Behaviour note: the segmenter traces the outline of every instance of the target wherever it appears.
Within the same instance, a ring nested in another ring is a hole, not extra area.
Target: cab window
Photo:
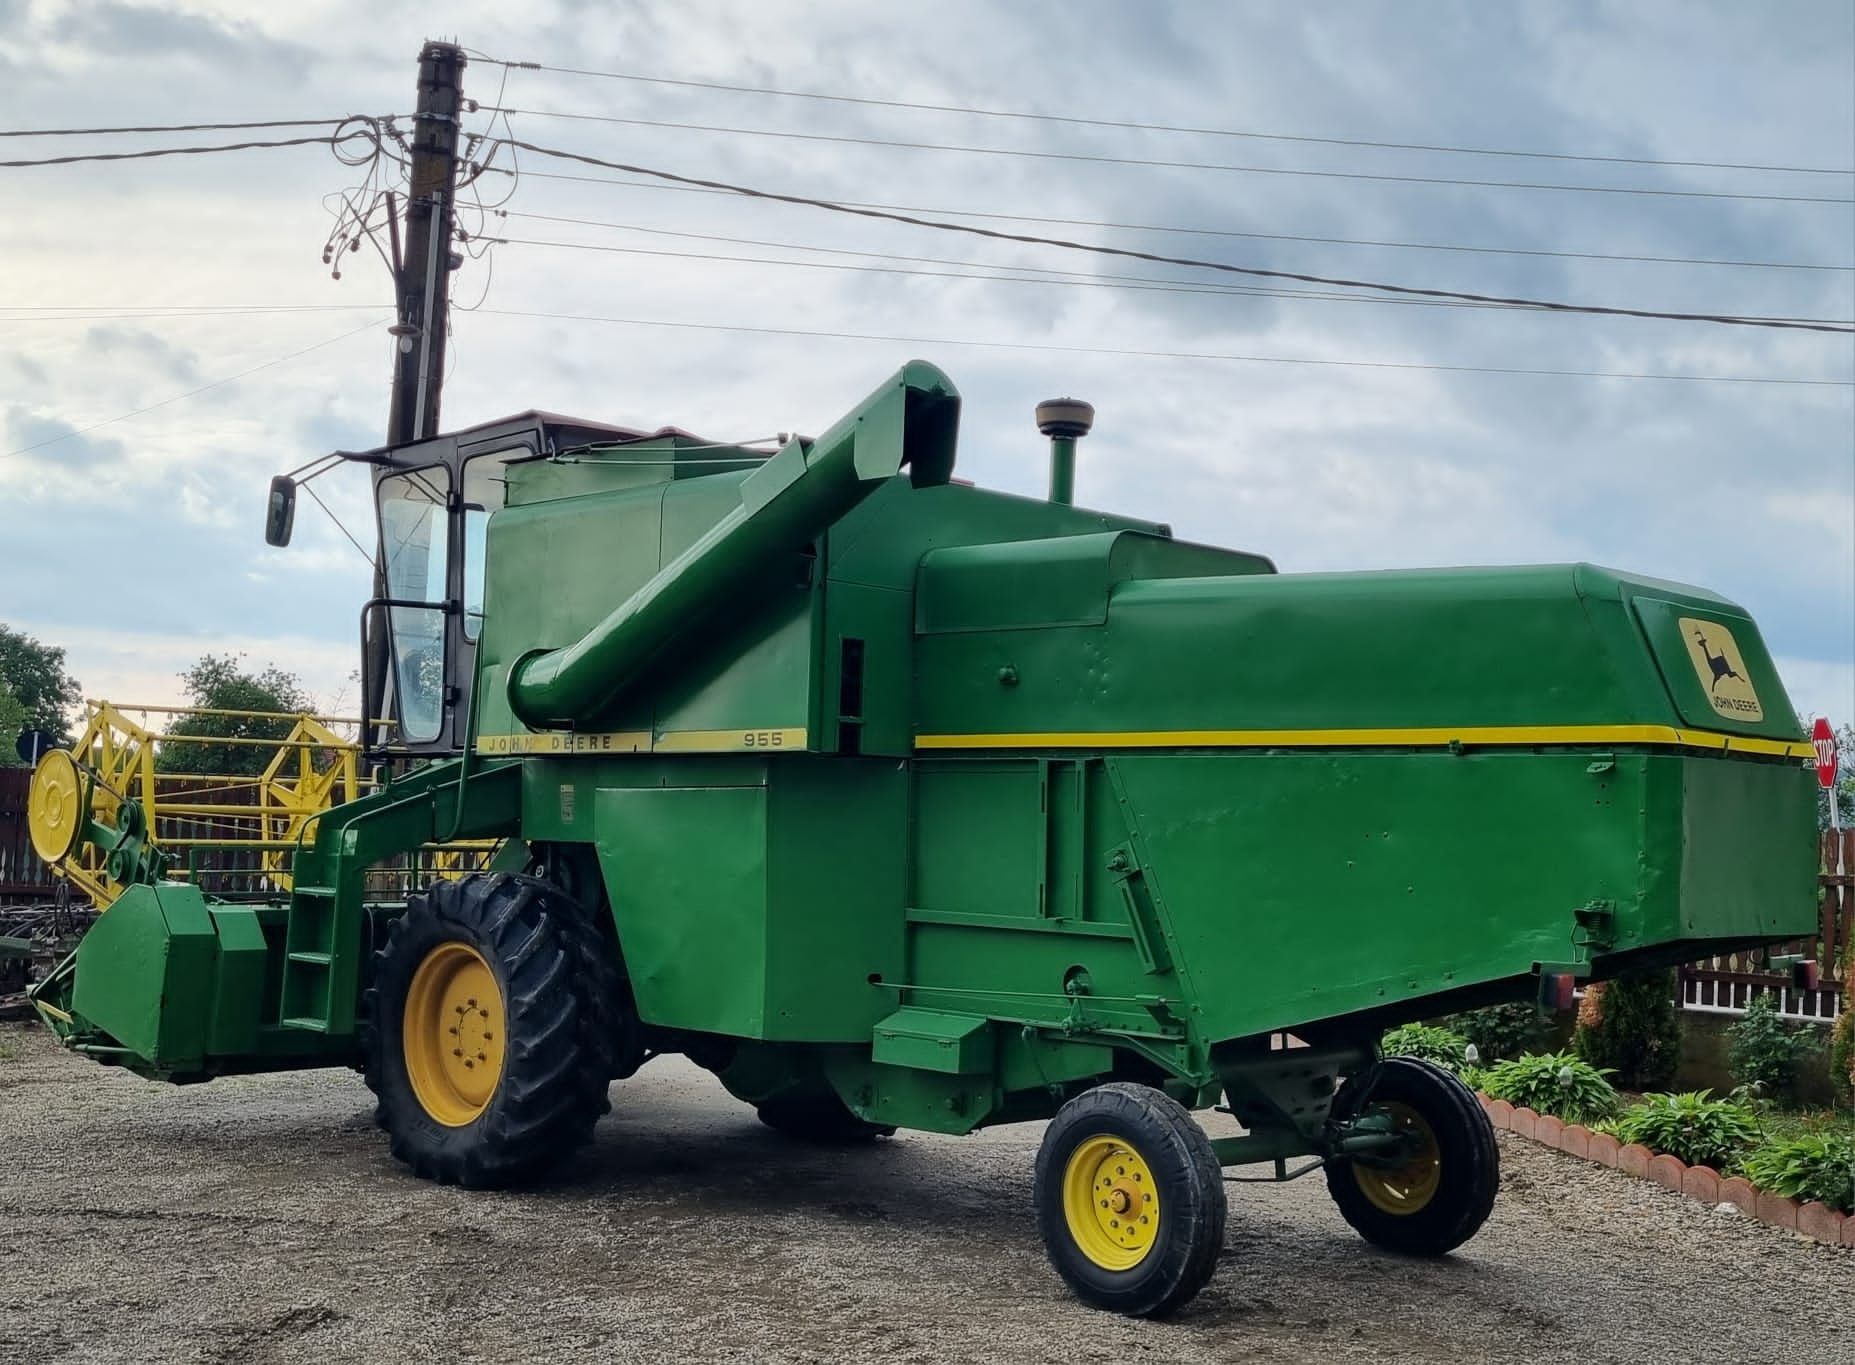
[[[506,465],[509,461],[528,457],[533,453],[527,446],[521,446],[472,457],[463,464],[463,517],[462,521],[463,577],[462,607],[464,633],[468,640],[475,641],[481,633],[484,606],[486,529],[489,517],[504,505],[506,492]]]
[[[445,604],[449,541],[449,471],[443,466],[432,466],[384,478],[379,485],[379,509],[388,596],[414,605],[393,606],[387,610],[401,740],[414,743],[436,740],[442,727],[445,668]]]

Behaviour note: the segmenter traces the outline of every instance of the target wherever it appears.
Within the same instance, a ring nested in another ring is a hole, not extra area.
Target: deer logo
[[[1678,639],[1682,642],[1713,715],[1739,722],[1757,722],[1763,720],[1763,712],[1748,667],[1730,629],[1719,622],[1692,617],[1678,617],[1676,623]]]
[[[1711,671],[1712,677],[1709,692],[1716,690],[1720,681],[1727,678],[1743,681],[1743,675],[1735,671],[1724,652],[1716,654],[1712,651],[1704,634],[1696,629],[1695,638],[1700,647],[1701,653]]]

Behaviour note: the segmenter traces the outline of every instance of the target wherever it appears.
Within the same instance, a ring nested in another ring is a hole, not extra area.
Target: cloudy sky
[[[490,57],[635,75],[1255,133],[1635,159],[1565,160],[1087,126],[695,89],[472,63],[466,92],[515,114],[469,127],[669,170],[842,200],[1132,226],[1000,225],[1283,270],[1651,309],[1846,319],[1855,313],[1855,218],[1851,177],[1668,162],[1845,169],[1855,163],[1855,10],[1847,3],[1216,3],[1055,0],[903,6],[816,0],[400,5],[304,0],[291,6],[0,0],[0,126],[35,128],[405,113],[423,38],[447,37]],[[1179,535],[1269,552],[1285,571],[1582,559],[1705,585],[1743,602],[1761,622],[1800,709],[1855,717],[1855,353],[1847,335],[1204,290],[1200,272],[1005,244],[715,195],[552,178],[609,173],[526,154],[520,178],[485,176],[483,198],[509,201],[466,226],[511,241],[461,269],[445,415],[456,426],[535,406],[638,426],[672,423],[721,439],[820,429],[911,354],[941,363],[966,393],[962,473],[1007,491],[1040,492],[1046,457],[1029,415],[1038,398],[1074,392],[1100,414],[1080,459],[1079,501],[1170,521]],[[359,174],[314,147],[0,173],[0,619],[64,646],[88,694],[128,701],[174,700],[179,671],[208,649],[294,669],[327,704],[352,703],[356,613],[370,583],[363,557],[307,502],[289,551],[264,547],[259,522],[267,478],[327,449],[378,443],[387,398],[389,287],[371,251],[346,257],[339,281],[319,260],[333,201]],[[1062,154],[1022,157],[651,126],[663,123]],[[1532,375],[1284,360],[1707,376],[1708,381]],[[364,541],[369,520],[360,477],[318,485]],[[0,142],[9,158],[75,151],[66,138]],[[1349,176],[1576,184],[1554,191]],[[1188,161],[1323,175],[1132,164]],[[116,149],[182,137],[87,140]]]

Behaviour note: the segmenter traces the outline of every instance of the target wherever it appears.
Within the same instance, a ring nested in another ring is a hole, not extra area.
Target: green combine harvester
[[[1224,1167],[1271,1162],[1278,1179],[1321,1168],[1341,1213],[1368,1241],[1409,1254],[1442,1255],[1477,1232],[1497,1191],[1496,1141],[1472,1093],[1449,1072],[1377,1050],[1387,1026],[1500,1001],[1568,1003],[1574,982],[1807,936],[1815,917],[1811,754],[1757,628],[1738,606],[1699,589],[1579,565],[1280,575],[1263,555],[1176,541],[1164,525],[1070,506],[1075,450],[1093,410],[1067,399],[1037,409],[1053,451],[1048,501],[994,493],[953,480],[960,396],[940,370],[913,362],[823,434],[768,451],[533,414],[356,456],[374,471],[385,593],[365,608],[365,635],[386,641],[390,783],[322,815],[296,854],[288,901],[222,904],[173,879],[130,801],[108,823],[93,817],[84,754],[52,753],[37,770],[32,825],[39,852],[54,862],[90,840],[128,889],[35,994],[42,1016],[69,1047],[162,1081],[344,1064],[363,1068],[395,1156],[430,1180],[491,1187],[555,1170],[607,1109],[609,1085],[659,1053],[685,1053],[782,1133],[831,1142],[1049,1118],[1033,1181],[1041,1229],[1057,1271],[1085,1301],[1139,1316],[1171,1311],[1208,1281],[1225,1239]],[[368,869],[449,840],[504,840],[493,870],[380,901]],[[273,482],[266,538],[288,542],[297,479]],[[1191,1113],[1223,1106],[1246,1135],[1210,1140]]]

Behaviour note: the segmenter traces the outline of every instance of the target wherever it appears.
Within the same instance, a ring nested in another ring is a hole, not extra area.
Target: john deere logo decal
[[[1699,679],[1715,712],[1722,717],[1745,721],[1761,721],[1763,712],[1743,659],[1729,630],[1716,622],[1680,617],[1678,624]]]

